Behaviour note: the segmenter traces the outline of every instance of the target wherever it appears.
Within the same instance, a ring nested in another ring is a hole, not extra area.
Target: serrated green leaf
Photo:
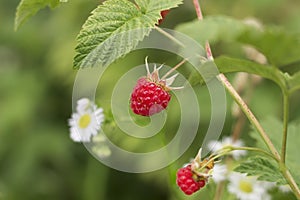
[[[221,56],[215,59],[215,63],[220,73],[242,72],[245,72],[258,75],[265,78],[269,79],[273,81],[283,89],[287,89],[286,83],[285,76],[282,72],[275,67],[273,66],[259,64],[251,61],[223,56]],[[192,73],[190,78],[194,83],[196,79],[198,79],[198,83],[203,83],[203,80],[201,76],[194,73]],[[208,65],[203,65],[204,68],[210,66]],[[206,71],[205,69],[202,71]]]
[[[300,165],[299,152],[298,154],[299,148],[300,134],[298,133],[300,129],[300,125],[299,121],[296,121],[289,123],[288,130],[287,146],[286,153],[286,164],[295,179],[296,183],[300,186]],[[270,117],[266,119],[261,121],[261,124],[265,130],[268,134],[272,142],[278,151],[280,152],[281,148],[282,137],[282,133],[281,130],[283,129],[282,122],[276,118]],[[250,136],[256,140],[256,145],[257,147],[267,149],[266,145],[265,144],[262,140],[260,136],[256,131],[251,131]]]
[[[117,59],[133,50],[142,39],[149,34],[152,29],[161,17],[160,11],[175,7],[182,3],[182,0],[168,0],[164,1],[150,0],[137,0],[135,4],[127,0],[108,0],[94,10],[83,26],[77,38],[78,44],[76,48],[77,54],[74,59],[74,68],[92,67],[97,65],[106,66],[110,64]]]
[[[14,27],[16,31],[27,19],[28,19],[34,15],[41,9],[45,8],[47,6],[54,8],[59,5],[60,0],[21,0],[17,8],[15,19],[15,23]]]
[[[200,22],[197,20],[182,24],[176,27],[176,30],[181,32],[191,37],[203,45],[206,40],[207,40],[213,43],[220,41],[234,41],[246,44],[251,45],[257,49],[267,57],[269,63],[277,67],[289,64],[300,60],[300,40],[299,34],[293,34],[288,32],[284,29],[281,29],[277,27],[265,27],[259,28],[252,25],[248,25],[244,22],[227,16],[209,16]]]
[[[258,176],[258,180],[273,182],[275,182],[278,184],[283,185],[288,183],[286,181],[280,172],[279,168],[273,163],[266,158],[257,156],[256,157],[252,157],[248,158],[245,162],[243,162],[237,167],[233,170],[242,173],[247,173],[248,176]]]
[[[178,5],[182,3],[182,1],[178,0],[166,0],[160,1],[156,0],[135,0],[135,1],[140,8],[142,10],[146,12],[147,13],[154,11],[160,10],[159,11],[167,10]]]

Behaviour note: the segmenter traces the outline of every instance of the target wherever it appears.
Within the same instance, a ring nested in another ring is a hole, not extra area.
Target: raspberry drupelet
[[[205,186],[208,182],[208,180],[211,176],[215,161],[213,155],[203,160],[201,158],[201,149],[202,151],[201,147],[196,157],[188,164],[181,168],[177,171],[176,182],[176,183],[183,192],[187,195],[191,195],[199,190]]]
[[[174,81],[178,74],[173,75],[169,78],[165,78],[172,72],[181,65],[183,64],[183,61],[176,66],[167,73],[160,80],[159,74],[159,70],[164,66],[162,65],[157,69],[155,65],[152,73],[150,73],[148,64],[146,56],[145,63],[147,72],[147,76],[139,78],[135,86],[131,95],[130,104],[132,111],[136,114],[144,116],[150,116],[154,114],[158,113],[167,108],[169,102],[171,98],[170,90],[178,89],[182,89],[184,87],[169,87]]]
[[[201,189],[201,188],[205,186],[206,183],[204,179],[199,179],[199,177],[195,174],[194,173],[191,168],[191,165],[188,165],[184,167],[179,169],[177,173],[176,183],[180,188],[186,195],[190,195]]]

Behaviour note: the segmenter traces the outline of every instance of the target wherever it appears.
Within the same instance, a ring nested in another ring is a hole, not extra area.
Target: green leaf
[[[167,10],[178,5],[182,3],[182,1],[178,0],[166,0],[160,1],[156,0],[135,0],[135,1],[139,7],[144,13],[148,13],[153,12]]]
[[[34,15],[41,9],[45,8],[47,6],[51,7],[49,8],[54,8],[59,5],[60,0],[21,0],[17,8],[15,19],[15,23],[14,27],[16,31],[27,19],[28,19]]]
[[[296,183],[300,186],[300,170],[299,172],[300,165],[299,152],[298,154],[299,149],[300,133],[299,135],[300,125],[299,121],[289,122],[288,129],[287,147],[286,152],[286,164],[295,179]],[[281,132],[283,128],[282,123],[281,121],[275,118],[270,117],[266,119],[261,121],[261,124],[265,130],[268,134],[272,142],[278,151],[280,152],[281,148],[282,136],[282,132]],[[257,147],[267,149],[265,144],[262,140],[260,136],[256,131],[251,131],[250,136],[256,140],[256,145]]]
[[[250,157],[233,170],[241,173],[245,173],[249,176],[258,176],[258,180],[273,182],[275,182],[278,184],[283,185],[288,183],[286,181],[280,172],[279,168],[272,162],[268,159],[263,157],[256,156],[254,157]]]
[[[253,46],[267,57],[269,63],[277,67],[300,61],[300,45],[299,34],[290,33],[284,29],[276,27],[257,27],[252,25],[248,25],[244,22],[227,16],[208,16],[202,21],[196,20],[182,24],[176,27],[176,30],[181,32],[191,37],[203,45],[206,40],[210,41],[212,43],[220,41],[234,41]]]
[[[161,17],[160,13],[161,11],[175,7],[182,3],[182,0],[166,0],[162,1],[152,0],[136,0],[136,5],[127,0],[108,0],[94,10],[83,26],[77,38],[78,44],[76,48],[77,54],[74,59],[74,68],[92,67],[96,65],[107,66],[117,59],[133,50],[141,40],[150,33],[151,30]]]
[[[241,72],[245,72],[258,75],[265,78],[269,79],[273,81],[283,89],[287,88],[286,84],[285,75],[279,70],[276,67],[272,66],[259,64],[251,61],[223,56],[221,56],[216,59],[215,58],[215,63],[220,73]],[[197,78],[201,84],[204,82],[202,78],[198,75],[194,73],[192,73],[190,77],[190,80],[192,80],[194,84]],[[210,70],[205,70],[206,67],[210,67],[210,65],[203,65],[203,72],[207,71],[210,73]],[[205,77],[213,76],[214,74],[204,74]]]
[[[176,30],[185,34],[191,37],[203,45],[207,40],[211,42],[214,42],[222,40],[233,40],[247,30],[250,27],[238,20],[225,16],[209,16],[203,19],[203,21],[195,20],[191,22],[183,23],[176,27]]]
[[[281,66],[296,62],[300,60],[300,45],[299,34],[294,34],[290,33],[283,29],[276,27],[267,27],[262,31],[257,32],[253,31],[249,31],[249,30],[238,39],[241,42],[252,45],[267,57],[268,61],[273,65],[277,66]]]
[[[264,65],[256,63],[255,62],[241,59],[231,58],[223,56],[219,56],[215,61],[215,62],[219,69],[221,73],[238,72],[245,72],[258,75],[273,81],[281,88],[285,90],[287,89],[285,75],[279,70],[276,67],[268,65]]]

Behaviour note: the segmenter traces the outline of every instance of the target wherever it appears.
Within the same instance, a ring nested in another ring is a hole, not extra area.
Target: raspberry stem
[[[300,190],[291,174],[287,168],[284,162],[286,151],[287,128],[288,118],[288,95],[283,91],[284,99],[284,126],[282,148],[281,157],[279,154],[274,145],[257,119],[250,109],[233,87],[224,74],[219,74],[217,77],[222,83],[226,89],[240,107],[247,117],[252,124],[261,136],[271,152],[278,162],[279,165],[284,167],[280,167],[282,173],[289,184],[295,195],[300,200]],[[203,20],[203,16],[201,10],[198,0],[193,0],[194,5],[199,21]],[[206,48],[207,56],[209,60],[213,60],[211,49],[208,40],[206,43]]]

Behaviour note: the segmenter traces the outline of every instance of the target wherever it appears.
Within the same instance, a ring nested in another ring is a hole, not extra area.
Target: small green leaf
[[[14,27],[16,31],[27,19],[28,19],[34,15],[41,9],[45,8],[47,6],[54,8],[59,5],[60,1],[58,0],[21,0],[17,8],[15,19],[15,23]]]
[[[245,72],[258,75],[265,78],[269,79],[273,81],[283,89],[286,90],[287,88],[286,84],[285,75],[279,70],[275,67],[272,66],[259,64],[251,61],[223,56],[221,56],[216,59],[215,58],[215,63],[220,73],[242,72]],[[192,73],[190,77],[190,81],[191,79],[195,84],[195,82],[197,78],[200,84],[204,83],[204,82],[201,76],[194,73]],[[211,67],[208,65],[203,65],[202,68]],[[203,69],[204,72],[210,70],[207,70]],[[212,73],[211,76],[213,75]]]
[[[298,154],[299,149],[300,133],[299,135],[300,125],[299,121],[289,122],[288,129],[287,147],[286,154],[286,164],[294,178],[297,184],[300,186],[300,165],[299,152]],[[282,134],[281,130],[283,129],[282,122],[276,118],[270,117],[266,119],[261,121],[261,124],[265,130],[268,134],[272,142],[278,151],[280,152],[281,148],[282,136]],[[251,131],[250,136],[256,140],[256,145],[257,147],[267,149],[265,144],[262,140],[260,136],[256,131]]]
[[[286,181],[280,172],[279,168],[268,159],[263,157],[255,156],[257,157],[252,157],[248,158],[245,162],[242,163],[236,168],[233,170],[242,173],[247,173],[248,176],[258,176],[258,180],[273,182],[275,182],[278,184],[283,185],[288,183]]]
[[[77,54],[74,59],[74,68],[92,67],[97,65],[106,66],[110,64],[119,58],[133,50],[141,40],[150,33],[151,30],[161,17],[160,13],[161,11],[175,7],[182,3],[182,0],[166,0],[162,1],[152,0],[136,0],[136,5],[127,0],[108,0],[94,10],[83,26],[77,38],[78,44],[76,48]]]

